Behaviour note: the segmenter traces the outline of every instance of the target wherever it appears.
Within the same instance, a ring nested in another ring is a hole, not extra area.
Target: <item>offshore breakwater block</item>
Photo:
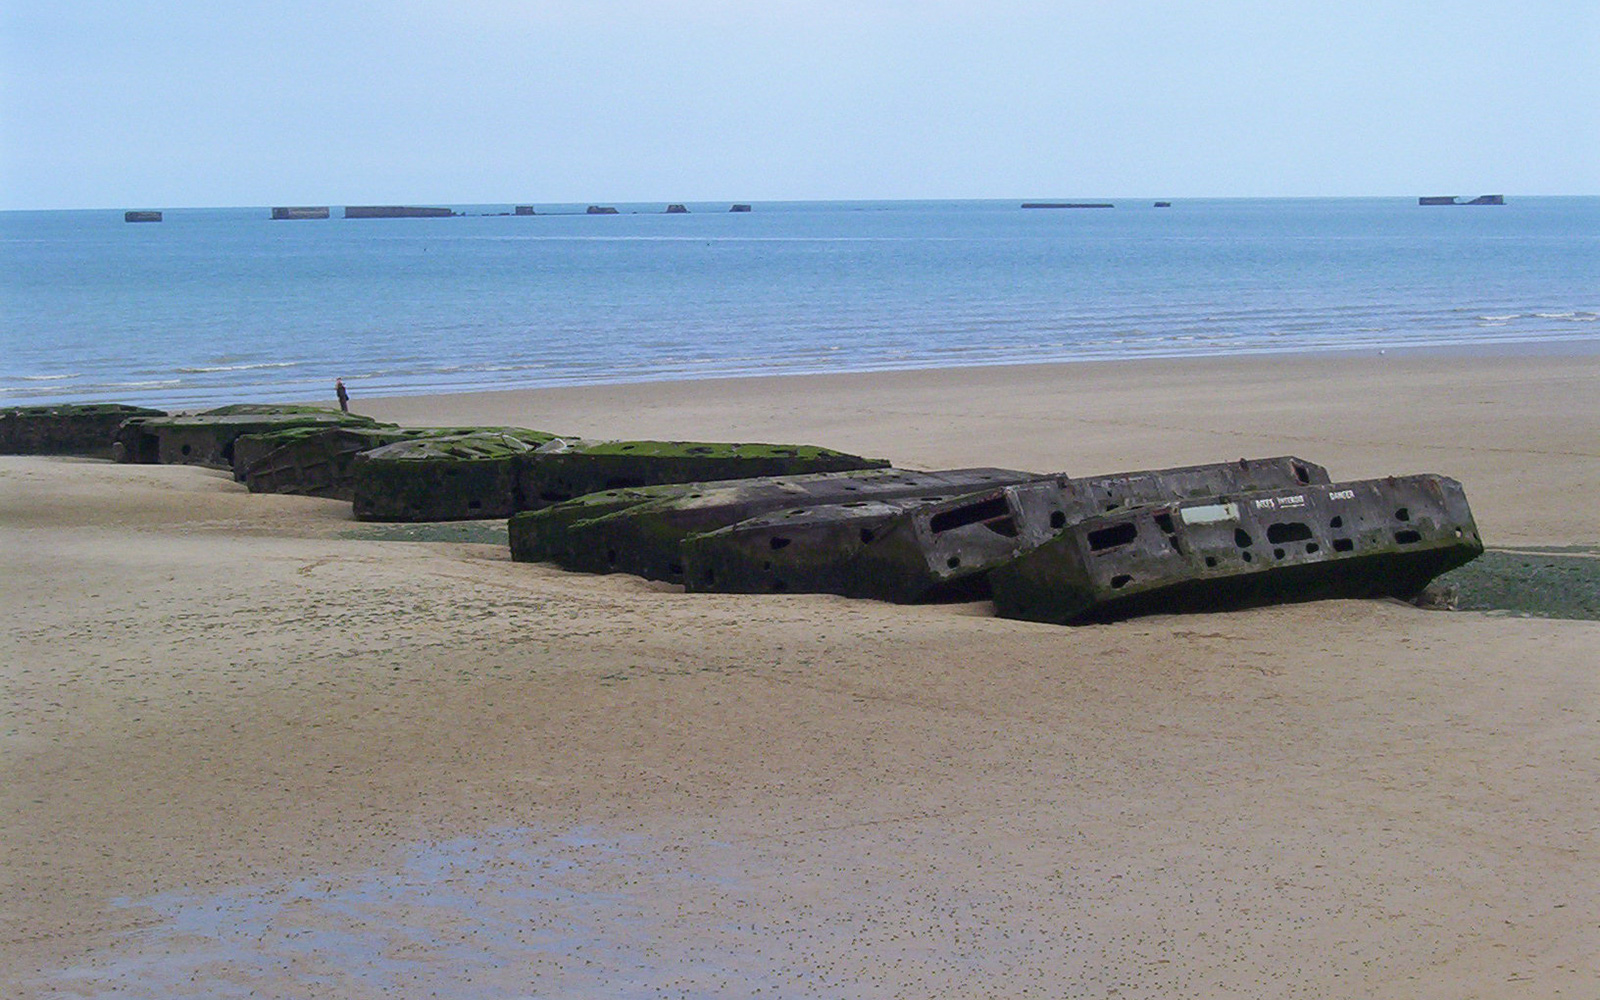
[[[654,579],[683,583],[684,569],[680,547],[687,538],[776,511],[820,505],[913,498],[940,498],[1035,478],[1033,473],[987,468],[924,472],[887,468],[840,473],[775,477],[695,484],[691,490],[621,507],[593,517],[575,519],[566,505],[531,512],[511,520],[514,557],[519,550],[528,561],[552,561],[568,569],[598,573],[627,572]]]
[[[353,509],[357,519],[408,522],[477,519],[507,517],[521,508],[520,461],[541,444],[554,439],[549,433],[507,428],[498,432],[415,438],[360,453],[354,459]]]
[[[685,542],[686,585],[690,590],[783,591],[825,592],[904,603],[938,599],[968,599],[987,596],[986,572],[1051,538],[1070,523],[1109,510],[1142,504],[1329,481],[1325,468],[1292,455],[1073,479],[1060,475],[932,502],[899,504],[895,511],[857,506],[789,512],[739,524]]]
[[[0,454],[73,455],[92,457],[111,457],[118,428],[129,418],[166,416],[164,411],[125,404],[97,403],[9,407],[0,409]]]
[[[1256,605],[1330,598],[1413,597],[1434,577],[1478,557],[1484,549],[1460,482],[1440,475],[1416,476],[1308,486],[1133,508],[1071,524],[1052,540],[991,571],[988,577],[998,613],[1006,617],[1067,624],[1120,618],[1144,613],[1225,610]]]
[[[130,419],[119,428],[113,450],[118,461],[167,464],[187,464],[232,469],[235,443],[241,436],[300,426],[376,426],[376,422],[370,418],[317,407],[261,404],[239,404],[193,414]]]
[[[809,445],[656,441],[589,441],[560,438],[540,448],[526,460],[522,490],[530,508],[563,502],[583,495],[621,488],[779,476],[790,476],[884,468],[890,463]]]

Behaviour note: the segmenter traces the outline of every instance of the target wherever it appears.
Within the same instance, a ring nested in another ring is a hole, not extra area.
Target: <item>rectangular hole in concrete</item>
[[[1090,532],[1087,537],[1092,551],[1100,551],[1129,543],[1137,537],[1137,527],[1131,522],[1123,522]]]
[[[929,524],[930,530],[936,534],[972,524],[985,522],[1000,518],[1009,518],[1009,508],[1003,495],[938,513],[931,518]]]

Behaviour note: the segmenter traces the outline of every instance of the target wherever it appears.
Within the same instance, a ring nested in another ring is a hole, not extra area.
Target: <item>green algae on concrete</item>
[[[358,453],[412,438],[412,433],[396,427],[354,427],[313,425],[242,436],[235,442],[235,478],[243,481],[252,493],[284,493],[351,500],[353,495],[353,461]]]
[[[202,411],[197,415],[210,416],[252,416],[319,415],[343,416],[361,420],[369,419],[334,408],[304,404],[250,404],[231,404]]]
[[[68,455],[111,458],[116,432],[123,422],[131,418],[165,416],[164,411],[120,403],[92,403],[25,406],[0,408],[0,454]]]
[[[693,483],[617,489],[588,494],[557,504],[522,511],[510,517],[508,525],[510,551],[514,561],[537,562],[550,560],[566,548],[565,534],[572,525],[656,500],[686,495],[704,484]]]
[[[353,506],[356,517],[363,520],[411,522],[478,519],[509,516],[521,508],[520,478],[521,460],[539,446],[555,439],[552,434],[517,428],[480,429],[471,433],[418,437],[359,453],[353,460]]]
[[[187,464],[232,469],[234,465],[234,445],[241,436],[304,426],[379,426],[372,418],[316,407],[279,406],[271,404],[238,404],[196,414],[134,418],[124,422],[117,432],[113,455],[120,461],[165,464]]]
[[[590,441],[564,439],[547,444],[525,460],[521,490],[529,509],[563,502],[583,495],[621,488],[779,476],[790,476],[886,468],[890,463],[809,445],[664,441]]]
[[[459,426],[455,427],[403,428],[390,425],[359,427],[309,425],[243,436],[235,444],[235,474],[254,492],[276,492],[354,500],[354,457],[361,452],[408,440],[477,434],[533,435],[534,439],[546,439],[550,436],[517,428]]]

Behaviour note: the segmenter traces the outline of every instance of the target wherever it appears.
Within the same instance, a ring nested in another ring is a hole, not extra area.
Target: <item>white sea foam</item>
[[[296,367],[302,362],[263,362],[249,364],[179,367],[177,371],[184,374],[193,374],[214,373],[263,369],[275,369]]]

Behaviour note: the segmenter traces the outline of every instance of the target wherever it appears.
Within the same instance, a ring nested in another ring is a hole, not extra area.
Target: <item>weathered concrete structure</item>
[[[395,218],[428,218],[451,217],[456,214],[451,209],[443,207],[386,206],[347,206],[344,210],[344,218],[350,219]]]
[[[791,508],[746,519],[718,529],[689,536],[681,544],[684,585],[690,592],[756,593],[803,592],[886,599],[886,591],[901,589],[888,584],[901,578],[877,575],[864,568],[862,554],[872,548],[885,530],[914,511],[949,502],[937,495],[898,499],[877,499]]]
[[[999,469],[967,469],[925,473],[885,468],[828,474],[775,477],[689,484],[640,497],[624,490],[520,514],[510,520],[510,540],[513,558],[519,561],[552,561],[569,569],[598,573],[627,572],[654,579],[682,582],[685,570],[681,545],[689,537],[777,511],[822,505],[917,498],[927,502],[1035,478],[1031,473]]]
[[[800,591],[833,593],[900,602],[986,595],[986,572],[1047,541],[1069,524],[1103,512],[1136,505],[1330,481],[1326,469],[1302,459],[1290,456],[1073,479],[1053,476],[932,503],[824,508],[794,511],[739,524],[685,542],[686,585],[689,589],[740,592]]]
[[[1505,205],[1504,195],[1482,195],[1467,201],[1461,201],[1457,196],[1424,196],[1417,199],[1420,206],[1468,206]]]
[[[1259,604],[1337,597],[1413,597],[1435,576],[1481,555],[1483,546],[1460,484],[1444,476],[1420,476],[1306,486],[1134,507],[1069,524],[1056,538],[989,572],[996,608],[1002,616],[1061,623],[1114,619],[1142,613],[1228,609]]]
[[[888,467],[887,460],[871,459],[810,445],[657,441],[589,441],[557,438],[525,459],[522,488],[526,509],[563,502],[587,494],[621,488],[777,476],[793,476]]]
[[[163,221],[163,213],[159,211],[139,210],[133,210],[124,212],[124,221],[128,223],[158,223]]]
[[[99,403],[95,404],[65,404],[0,408],[0,454],[69,455],[111,458],[116,431],[124,421],[136,417],[157,417],[166,415],[163,411],[124,404]]]
[[[405,441],[420,439],[505,434],[524,440],[546,439],[550,435],[520,428],[459,426],[453,427],[407,428],[390,425],[365,427],[328,426],[302,426],[240,437],[235,444],[235,478],[245,482],[251,492],[271,492],[355,500],[355,458],[361,453]]]
[[[387,445],[355,455],[351,467],[353,474],[352,498],[355,517],[364,520],[414,522],[508,517],[523,507],[520,487],[522,458],[555,437],[549,433],[515,428],[479,429],[467,434],[420,437]]]
[[[133,418],[125,421],[118,430],[113,448],[113,457],[122,462],[154,464],[188,464],[233,469],[234,444],[240,436],[299,426],[375,426],[376,422],[369,418],[316,407],[261,404],[239,404],[187,415]]]
[[[311,425],[242,436],[235,441],[234,460],[235,478],[245,483],[251,492],[271,492],[325,497],[349,500],[353,498],[354,476],[352,466],[356,454],[419,436],[413,431],[391,426],[361,427]]]
[[[329,219],[331,210],[326,206],[286,206],[284,207],[272,207],[270,217],[274,220],[314,220]]]

